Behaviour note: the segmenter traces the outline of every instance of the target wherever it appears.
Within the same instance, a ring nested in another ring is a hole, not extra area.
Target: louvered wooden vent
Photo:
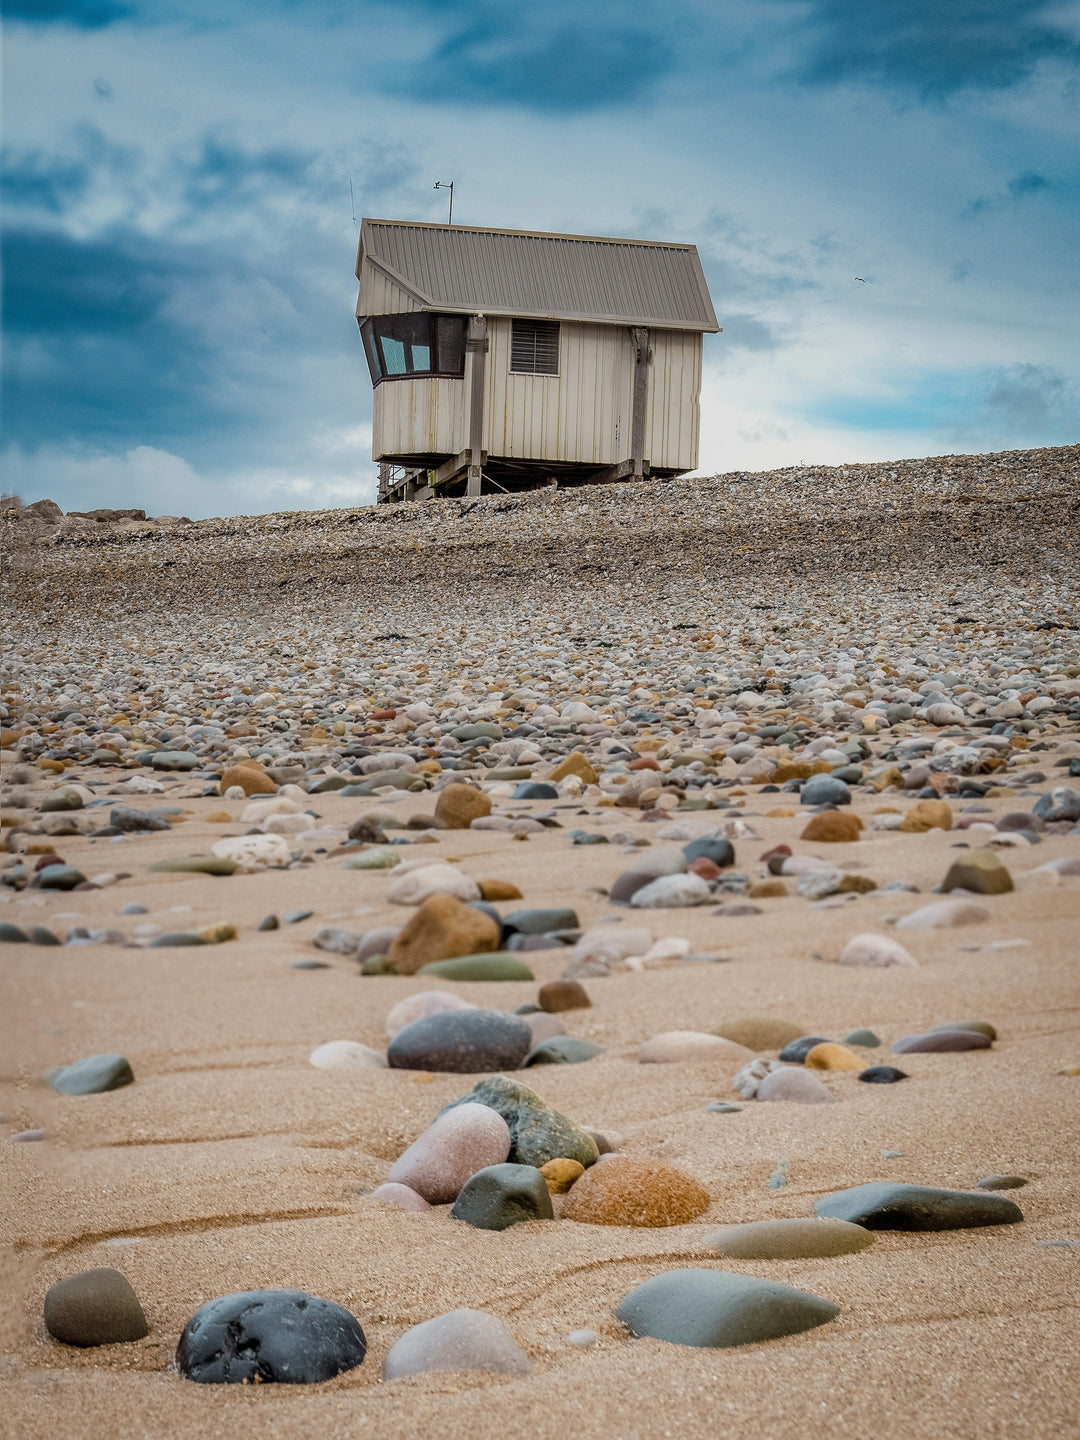
[[[511,372],[516,373],[558,375],[559,339],[559,325],[557,321],[514,319],[512,323]]]

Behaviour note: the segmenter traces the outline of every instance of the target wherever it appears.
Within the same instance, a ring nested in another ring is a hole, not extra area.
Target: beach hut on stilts
[[[362,220],[356,271],[359,282],[357,317],[373,386],[373,458],[380,465],[379,502],[676,476],[697,467],[703,336],[719,329],[695,245],[374,219]]]

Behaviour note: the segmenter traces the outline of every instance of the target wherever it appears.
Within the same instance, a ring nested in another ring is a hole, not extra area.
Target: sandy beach
[[[4,875],[30,874],[50,845],[92,885],[63,892],[4,881],[0,921],[103,942],[0,945],[3,1029],[0,1143],[5,1289],[0,1335],[5,1430],[20,1437],[282,1435],[431,1437],[802,1437],[817,1430],[841,1440],[1005,1440],[1076,1435],[1080,1202],[1076,1157],[1079,1080],[1080,827],[1075,820],[995,828],[1063,787],[1080,792],[1080,700],[1075,521],[1059,518],[1076,475],[1076,448],[1024,463],[1029,507],[1011,535],[992,456],[954,503],[981,537],[948,572],[926,564],[941,518],[912,494],[893,564],[874,550],[894,492],[869,496],[857,545],[843,529],[866,476],[832,474],[833,501],[807,521],[801,565],[784,568],[761,537],[798,549],[799,522],[762,480],[719,508],[720,486],[625,487],[620,515],[613,493],[548,497],[553,553],[541,577],[519,511],[480,501],[474,544],[461,538],[469,517],[429,504],[304,540],[282,523],[234,542],[204,526],[78,531],[12,551],[5,674]],[[559,1216],[494,1231],[370,1198],[398,1156],[481,1075],[386,1068],[319,1070],[308,1061],[316,1046],[346,1038],[385,1053],[387,1012],[404,997],[435,989],[508,1013],[565,973],[573,942],[520,953],[536,979],[493,983],[363,972],[355,957],[316,946],[319,931],[403,925],[415,911],[387,898],[398,871],[342,869],[349,826],[374,811],[406,861],[447,862],[473,882],[506,881],[521,893],[497,911],[572,907],[585,936],[605,921],[688,942],[689,956],[580,976],[592,1006],[559,1014],[567,1032],[604,1048],[588,1063],[533,1065],[514,1074],[577,1124],[616,1136],[618,1153],[671,1164],[706,1188],[709,1208],[690,1223],[660,1228],[576,1223]],[[365,1363],[320,1385],[193,1385],[173,1367],[179,1333],[201,1304],[236,1290],[296,1288],[343,1305],[364,1327]],[[866,1250],[828,1258],[729,1260],[709,1240],[722,1225],[812,1215],[821,1196],[878,1180],[973,1192],[993,1174],[1021,1176],[1022,1223],[928,1232],[880,1229]],[[613,1310],[640,1281],[682,1266],[761,1276],[833,1301],[838,1318],[800,1334],[726,1349],[631,1337]],[[641,1064],[639,1045],[670,1030],[715,1033],[744,1017],[768,1017],[836,1042],[867,1027],[881,1044],[854,1049],[865,1065],[901,1065],[902,1084],[861,1084],[855,1071],[815,1071],[837,1104],[760,1103],[738,1097],[729,1068],[707,1059]],[[257,828],[216,777],[250,757],[303,791],[311,829],[288,835],[289,865],[218,876],[149,869]],[[632,909],[606,893],[639,857],[686,842],[659,835],[677,822],[730,837],[748,913],[717,914],[737,885],[694,905]],[[383,1381],[384,1357],[408,1328],[461,1306],[501,1319],[534,1367],[520,1378],[459,1369]],[[41,1314],[46,1291],[65,1276],[106,1265],[128,1277],[150,1328],[137,1342],[79,1349],[50,1337]],[[864,822],[859,838],[838,844],[801,838],[813,810],[759,766],[796,763],[825,735],[863,770],[841,808]],[[1014,888],[972,896],[987,918],[947,928],[905,929],[896,922],[930,904],[953,862],[992,847]],[[597,779],[530,800],[490,772],[513,764],[451,735],[478,722],[537,747],[534,783],[572,752],[588,757]],[[521,829],[411,829],[449,781],[481,788],[494,815],[551,822]],[[387,752],[411,751],[424,786],[356,796],[312,788]],[[101,1094],[60,1095],[46,1083],[51,1068],[110,1051],[128,1058],[135,1082]],[[998,1036],[988,1049],[893,1055],[894,1040],[964,1019],[989,1022]],[[762,858],[781,845],[868,883],[812,899]],[[901,941],[915,965],[838,964],[851,937],[867,932]],[[952,830],[876,828],[885,812],[906,816],[929,795],[951,807]],[[96,836],[118,805],[170,810],[168,829]],[[629,806],[619,795],[641,756],[657,756],[656,789]],[[53,830],[42,798],[75,783],[90,795]],[[155,948],[152,937],[234,927],[224,943]],[[199,758],[187,774],[149,761],[177,744]],[[320,575],[305,591],[276,577],[304,564]],[[924,684],[960,716],[930,720]],[[965,769],[955,750],[996,735]],[[731,537],[744,525],[762,548],[744,554]],[[633,578],[624,560],[635,549],[653,565]],[[439,524],[445,527],[447,590],[440,591]],[[585,1328],[598,1338],[583,1350],[566,1337]],[[584,705],[592,721],[562,718],[565,705]],[[776,877],[787,894],[750,893]],[[609,843],[572,844],[575,828]],[[927,784],[904,784],[922,762]]]

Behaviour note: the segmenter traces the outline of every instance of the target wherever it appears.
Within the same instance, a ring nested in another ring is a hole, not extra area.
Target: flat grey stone
[[[815,1202],[815,1209],[820,1216],[847,1220],[873,1230],[935,1231],[1015,1223],[1023,1220],[1023,1214],[1015,1203],[1000,1196],[889,1182],[873,1182],[832,1193]]]
[[[276,1289],[234,1293],[211,1300],[197,1310],[184,1328],[176,1352],[177,1365],[185,1377],[198,1383],[238,1383],[255,1381],[299,1384],[321,1382],[361,1364],[367,1351],[364,1333],[354,1315],[335,1303],[296,1290]]]
[[[463,1221],[477,1228],[500,1231],[522,1222],[554,1218],[550,1195],[545,1179],[536,1166],[504,1163],[487,1167],[473,1174],[463,1185],[451,1210],[451,1218]]]
[[[862,1226],[836,1219],[793,1218],[789,1219],[772,1219],[729,1226],[708,1237],[707,1243],[717,1248],[726,1257],[744,1259],[779,1259],[827,1257],[858,1252],[873,1243],[873,1234]]]
[[[108,1092],[133,1083],[134,1077],[131,1065],[126,1058],[118,1054],[106,1053],[86,1057],[60,1069],[50,1080],[52,1089],[64,1094],[83,1095]]]
[[[557,1035],[548,1038],[537,1044],[527,1057],[525,1063],[526,1067],[551,1064],[573,1064],[584,1063],[605,1053],[604,1047],[585,1039],[568,1035]]]
[[[763,1341],[805,1331],[834,1319],[840,1312],[837,1306],[819,1296],[758,1277],[713,1270],[688,1268],[671,1270],[647,1280],[632,1290],[616,1308],[617,1317],[635,1337],[649,1336],[683,1346],[725,1348]]]
[[[530,1375],[534,1368],[505,1325],[493,1316],[468,1308],[461,1308],[411,1327],[390,1349],[383,1364],[383,1378],[387,1381],[429,1371],[479,1371],[515,1375]]]

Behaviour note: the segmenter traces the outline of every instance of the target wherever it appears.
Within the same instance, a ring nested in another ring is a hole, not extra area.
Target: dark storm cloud
[[[995,372],[985,401],[987,409],[1011,431],[1029,435],[1042,433],[1055,424],[1064,426],[1075,438],[1080,436],[1080,393],[1056,370],[1043,366],[1019,364]]]
[[[1002,89],[1019,83],[1043,60],[1057,60],[1076,67],[1080,59],[1080,45],[1064,23],[1057,21],[1043,0],[814,0],[806,19],[812,49],[800,72],[808,82],[825,84],[849,80],[876,82],[910,89],[925,96],[942,95],[967,88]]]

